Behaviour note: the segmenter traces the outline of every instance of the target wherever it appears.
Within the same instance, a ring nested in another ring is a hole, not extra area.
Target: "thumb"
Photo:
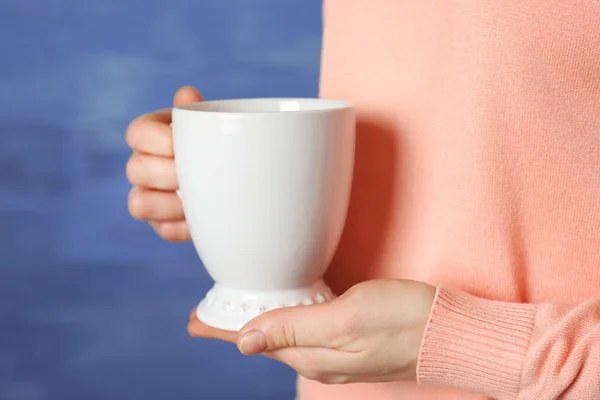
[[[203,100],[201,95],[198,90],[193,87],[189,86],[184,86],[177,91],[175,95],[173,100],[174,106],[178,106],[184,104],[198,102]]]
[[[326,303],[308,306],[299,306],[277,309],[266,313],[248,322],[240,331],[237,344],[238,348],[243,354],[250,355],[292,347],[327,347],[344,329],[345,319],[336,299]]]

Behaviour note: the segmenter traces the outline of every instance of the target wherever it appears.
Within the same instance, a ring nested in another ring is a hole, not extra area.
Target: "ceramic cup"
[[[351,105],[343,101],[318,99],[242,99],[200,102],[173,108],[174,153],[184,211],[194,245],[205,267],[216,283],[197,307],[197,317],[206,324],[220,329],[236,331],[252,318],[275,308],[319,303],[331,299],[333,295],[322,279],[338,245],[347,212],[353,172],[355,139],[355,117]]]

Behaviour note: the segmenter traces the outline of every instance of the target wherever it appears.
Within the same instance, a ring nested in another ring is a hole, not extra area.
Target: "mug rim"
[[[174,111],[196,114],[229,115],[256,115],[279,114],[311,114],[322,113],[345,110],[353,107],[352,103],[344,100],[321,98],[297,97],[259,97],[257,98],[249,98],[231,99],[213,100],[187,103],[172,107]],[[251,104],[255,106],[259,103],[272,103],[272,106],[278,104],[280,109],[278,110],[251,110]],[[242,103],[248,103],[247,107]],[[308,107],[302,109],[303,105]]]

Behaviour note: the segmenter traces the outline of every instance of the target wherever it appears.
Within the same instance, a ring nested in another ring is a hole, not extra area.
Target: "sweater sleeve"
[[[600,399],[600,299],[595,299],[571,308],[548,304],[539,305],[508,303],[483,299],[461,292],[438,287],[434,304],[421,348],[417,370],[418,380],[421,385],[452,387],[482,394],[499,400],[512,399]]]

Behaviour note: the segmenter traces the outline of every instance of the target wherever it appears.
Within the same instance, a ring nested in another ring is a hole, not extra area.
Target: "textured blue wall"
[[[186,84],[196,85],[208,99],[259,96],[316,96],[321,36],[321,3],[316,0],[100,0],[1,0],[0,7],[0,400],[127,399],[293,399],[294,373],[268,359],[241,357],[232,345],[189,338],[185,330],[189,311],[212,283],[190,244],[168,244],[156,237],[146,224],[132,220],[127,213],[128,186],[123,171],[129,154],[123,138],[127,123],[140,113],[169,105],[176,87]]]

